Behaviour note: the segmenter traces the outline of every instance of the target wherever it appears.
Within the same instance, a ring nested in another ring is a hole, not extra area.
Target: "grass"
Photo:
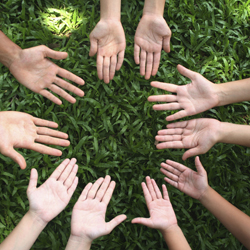
[[[157,132],[166,126],[165,118],[170,112],[156,112],[152,110],[152,104],[147,101],[147,96],[161,92],[151,88],[149,81],[140,76],[138,67],[133,61],[133,44],[134,34],[142,13],[143,1],[122,1],[122,14],[121,19],[126,35],[127,46],[124,64],[111,83],[107,85],[97,77],[95,58],[90,58],[88,54],[90,45],[88,36],[99,19],[99,1],[62,0],[54,1],[49,0],[13,1],[4,0],[0,4],[0,29],[11,39],[23,48],[44,44],[57,50],[69,52],[69,57],[57,64],[83,78],[87,82],[82,88],[86,94],[83,98],[77,97],[77,102],[74,106],[65,101],[59,106],[21,86],[4,66],[0,65],[0,110],[13,110],[25,112],[35,116],[57,122],[61,131],[68,133],[71,144],[68,148],[61,148],[63,156],[59,158],[43,155],[27,150],[21,150],[27,161],[27,170],[22,170],[11,160],[0,154],[0,242],[10,233],[28,209],[26,190],[28,184],[30,169],[34,166],[38,171],[40,184],[44,182],[62,160],[67,157],[76,157],[79,165],[79,185],[66,209],[48,225],[38,238],[32,249],[63,249],[70,234],[70,217],[73,206],[85,185],[108,173],[118,183],[107,212],[107,221],[119,213],[125,213],[129,218],[109,235],[95,241],[91,249],[166,249],[166,245],[158,231],[138,225],[131,225],[131,219],[138,216],[149,216],[145,203],[140,184],[148,174],[155,179],[159,185],[165,182],[159,170],[160,163],[168,158],[183,163],[181,159],[184,150],[156,150],[153,139]],[[172,30],[171,53],[162,52],[161,63],[157,76],[150,79],[182,85],[190,82],[176,71],[176,67],[179,63],[202,74],[211,81],[218,83],[250,77],[250,27],[249,23],[250,13],[250,0],[210,0],[206,1],[166,0],[164,16]],[[249,181],[250,149],[235,145],[218,144],[200,158],[207,170],[210,185],[224,197],[244,212],[250,215]],[[245,249],[201,204],[168,185],[169,194],[181,228],[193,249],[228,249]],[[249,102],[211,109],[198,117],[209,117],[233,123],[249,124]],[[194,168],[194,158],[186,160],[185,165]]]

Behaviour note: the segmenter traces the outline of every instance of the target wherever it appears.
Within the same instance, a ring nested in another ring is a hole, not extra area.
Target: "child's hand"
[[[36,169],[32,169],[31,172],[29,185],[27,191],[27,195],[29,200],[30,206],[29,212],[33,215],[36,216],[45,223],[47,223],[55,217],[66,207],[69,202],[71,197],[75,190],[78,183],[78,177],[75,176],[79,167],[75,164],[77,159],[66,159],[61,163],[47,180],[38,188],[36,187],[37,185],[38,174]]]
[[[196,172],[185,166],[179,163],[169,160],[166,161],[167,164],[163,163],[161,163],[161,172],[167,176],[167,177],[164,178],[166,182],[177,188],[181,191],[190,196],[193,198],[200,200],[204,194],[208,189],[208,187],[207,174],[200,161],[198,155],[195,159],[195,163],[197,171],[198,172]]]
[[[150,218],[136,218],[132,220],[132,223],[136,223],[144,225],[149,227],[152,228],[162,230],[160,231],[166,230],[174,225],[177,225],[177,220],[168,195],[167,189],[165,185],[162,186],[163,190],[163,197],[155,181],[156,180],[151,179],[147,175],[146,180],[146,184],[142,183],[143,192],[145,197],[146,203],[150,214]]]
[[[111,180],[110,176],[106,176],[105,179],[99,178],[94,184],[90,183],[85,187],[77,202],[74,207],[72,212],[71,231],[71,239],[75,238],[74,241],[82,242],[84,241],[90,243],[95,239],[101,236],[109,234],[116,226],[126,219],[126,215],[120,215],[116,217],[109,222],[105,222],[105,218],[106,210],[113,193],[115,186],[115,181],[110,182]]]

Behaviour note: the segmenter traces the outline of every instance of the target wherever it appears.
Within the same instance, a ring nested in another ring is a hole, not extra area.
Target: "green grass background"
[[[85,185],[101,176],[110,175],[117,185],[107,211],[107,220],[124,212],[129,218],[110,234],[94,241],[91,249],[167,249],[166,244],[158,231],[130,223],[131,219],[138,216],[149,216],[145,203],[140,184],[148,174],[160,185],[164,183],[163,176],[159,171],[160,163],[166,159],[173,159],[194,169],[194,157],[184,162],[180,159],[184,150],[156,150],[153,139],[159,129],[163,129],[167,123],[164,118],[172,112],[157,112],[152,109],[152,104],[147,101],[147,96],[163,92],[150,87],[150,80],[157,80],[181,85],[190,82],[175,70],[178,63],[202,74],[211,81],[219,83],[250,77],[250,27],[249,23],[250,13],[250,0],[166,0],[164,16],[172,31],[171,46],[171,54],[162,53],[160,67],[156,76],[147,81],[139,75],[139,67],[134,63],[133,56],[134,35],[142,13],[144,2],[135,0],[122,1],[122,11],[121,20],[125,31],[127,45],[124,63],[120,71],[116,73],[113,81],[107,85],[97,77],[95,57],[89,58],[89,34],[99,20],[99,1],[69,0],[9,0],[0,2],[0,29],[13,41],[23,48],[44,44],[57,50],[68,52],[70,57],[56,64],[83,78],[87,82],[82,88],[86,95],[82,98],[77,97],[77,102],[73,105],[64,101],[61,106],[56,106],[50,101],[32,92],[19,84],[4,66],[0,64],[0,111],[13,110],[25,112],[35,116],[57,122],[61,131],[68,133],[71,144],[68,148],[59,148],[64,152],[61,158],[44,155],[28,150],[17,150],[24,155],[27,162],[27,170],[22,170],[10,159],[0,154],[0,243],[10,233],[28,209],[28,203],[26,192],[31,167],[35,167],[39,174],[39,184],[43,183],[64,158],[76,157],[79,165],[79,184],[67,208],[48,225],[38,238],[32,249],[63,249],[66,245],[70,232],[70,219],[72,208]],[[207,153],[200,157],[208,173],[209,184],[225,198],[250,216],[249,174],[250,149],[235,145],[217,144]],[[200,203],[167,184],[170,197],[180,225],[192,249],[245,249]],[[234,123],[249,124],[249,102],[240,103],[212,109],[195,117],[208,117]]]

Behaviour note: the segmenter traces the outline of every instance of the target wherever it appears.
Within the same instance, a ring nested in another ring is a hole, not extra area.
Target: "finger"
[[[176,93],[177,91],[178,86],[174,84],[167,83],[154,81],[152,83],[151,81],[151,86],[157,88],[164,90],[169,92]]]
[[[109,184],[109,186],[106,192],[103,197],[102,202],[103,202],[107,205],[108,205],[112,196],[113,192],[115,188],[116,183],[113,181]]]
[[[198,173],[204,175],[206,175],[206,171],[200,161],[199,157],[197,156],[196,155],[195,161],[195,165]]]
[[[156,194],[154,188],[152,184],[152,182],[151,178],[147,176],[146,179],[147,187],[149,192],[151,196],[153,201],[156,199]]]
[[[57,75],[59,75],[61,77],[76,83],[80,85],[84,85],[85,83],[85,81],[81,78],[70,72],[69,71],[62,68],[58,67]]]
[[[158,131],[158,135],[182,135],[183,133],[183,129],[181,128],[176,128],[174,129],[166,129],[160,130]]]
[[[182,164],[179,163],[168,159],[167,158],[166,162],[168,165],[181,172],[185,171],[187,168],[187,167]]]
[[[44,127],[37,127],[37,134],[42,135],[52,136],[53,137],[67,139],[68,137],[69,136],[65,133],[51,129]]]
[[[89,37],[90,39],[90,47],[89,56],[93,56],[97,53],[98,43],[96,39],[94,38],[93,37],[91,33]]]
[[[141,49],[140,58],[140,73],[143,77],[145,75],[145,71],[146,57],[147,54],[145,50]]]
[[[169,142],[173,141],[171,142],[180,141],[182,140],[182,135],[169,135],[159,136],[159,135],[155,137],[156,142],[157,141]]]
[[[14,148],[10,147],[5,147],[7,148],[2,148],[1,151],[2,154],[10,158],[14,161],[19,165],[21,169],[25,169],[26,167],[26,162],[24,158],[21,154],[14,150]]]
[[[37,143],[33,143],[33,144],[26,148],[32,150],[33,150],[40,153],[50,155],[57,156],[61,156],[62,154],[62,152],[60,150],[53,148]]]
[[[154,96],[149,96],[148,99],[149,102],[176,102],[177,100],[177,96],[175,95],[152,95]]]
[[[179,72],[180,73],[184,76],[185,76],[192,80],[195,79],[197,73],[188,69],[181,65],[179,65],[178,64],[177,69]]]
[[[27,189],[27,193],[30,192],[34,191],[35,190],[37,186],[38,174],[36,169],[34,168],[32,169],[31,170],[29,184]]]
[[[57,128],[58,126],[58,124],[54,122],[38,118],[34,117],[33,116],[33,121],[35,125],[40,126],[46,127]]]
[[[157,199],[161,199],[162,197],[162,196],[161,192],[154,179],[151,179],[152,184],[156,195]]]
[[[94,199],[96,195],[97,191],[102,183],[103,183],[104,179],[104,177],[103,179],[102,177],[98,179],[92,186],[88,193],[87,198],[88,199]]]
[[[37,142],[45,144],[52,145],[62,146],[66,147],[70,145],[70,142],[68,140],[60,139],[48,136],[41,135],[37,135],[36,139],[34,140]]]
[[[135,218],[130,222],[134,224],[139,224],[149,227],[151,227],[152,224],[150,219],[149,218],[145,218],[137,217],[139,218]]]
[[[115,55],[114,54],[111,58],[110,70],[110,74],[109,77],[111,81],[113,78],[114,78],[116,66],[117,64],[117,56]]]
[[[181,141],[169,141],[171,142],[166,142],[160,143],[156,145],[157,149],[165,149],[169,148],[178,149],[184,148],[183,142]]]
[[[98,54],[97,57],[97,71],[98,77],[101,81],[103,78],[103,64],[104,58]]]
[[[85,187],[80,196],[78,200],[79,201],[85,201],[87,197],[88,193],[91,188],[93,184],[92,183],[88,183]]]
[[[66,100],[71,103],[75,103],[76,101],[77,100],[65,91],[56,85],[54,84],[52,84],[47,87],[53,92],[64,98]]]
[[[39,94],[40,94],[53,102],[58,105],[61,105],[62,103],[62,101],[58,98],[48,91],[44,89],[39,92]]]
[[[186,110],[183,110],[179,111],[176,113],[167,117],[166,118],[167,121],[171,121],[183,118],[187,116],[188,116],[188,112]]]
[[[106,57],[104,58],[103,71],[103,75],[104,81],[105,83],[109,83],[109,78],[110,72],[109,74],[110,66],[110,57]]]
[[[70,161],[69,159],[65,159],[54,171],[49,178],[52,178],[57,180],[60,176],[65,168],[69,163]]]
[[[68,190],[68,195],[69,193],[70,197],[72,196],[78,184],[78,178],[77,175],[74,179],[73,183],[72,184]]]
[[[165,36],[163,39],[163,48],[165,52],[169,53],[170,51],[170,43],[171,35],[169,36]]]
[[[161,54],[160,52],[158,53],[157,51],[155,54],[154,52],[153,65],[152,74],[154,77],[157,73],[159,67]]]
[[[72,171],[70,172],[68,177],[67,178],[64,182],[64,186],[65,186],[69,189],[72,185],[76,176],[78,170],[78,166],[76,163],[73,167]]]
[[[162,185],[163,193],[163,198],[168,201],[170,201],[167,189],[165,184]]]
[[[203,153],[199,147],[195,147],[197,148],[193,148],[188,150],[183,154],[182,159],[185,160],[193,156],[194,156],[205,153],[204,151]]]
[[[134,59],[136,64],[139,64],[140,62],[140,57],[139,56],[140,52],[140,48],[135,42],[134,47]]]
[[[164,177],[164,180],[171,185],[176,188],[178,188],[178,182],[172,180],[166,177]],[[164,172],[163,174],[165,174]]]
[[[151,75],[152,71],[153,63],[153,53],[147,53],[146,64],[147,62],[146,66],[146,70],[145,79],[149,79]]]
[[[168,164],[162,163],[161,164],[162,169],[166,169],[164,170],[170,172],[173,174],[177,176],[181,176],[180,175],[182,171],[179,170]],[[164,173],[165,175],[165,172],[161,172]]]
[[[71,172],[73,169],[76,162],[76,159],[74,158],[73,157],[70,161],[65,167],[61,174],[57,180],[63,183],[65,182],[68,177],[69,177]]]
[[[152,200],[151,194],[150,194],[147,186],[144,182],[142,183],[141,183],[145,199],[147,205],[148,207],[148,205]]]
[[[166,170],[165,171],[166,165],[163,170],[162,168],[160,171],[170,179],[173,181],[178,182],[179,178],[179,177],[171,172],[170,172]]]
[[[179,128],[186,128],[186,126],[187,126],[189,121],[180,121],[182,122],[177,122],[169,124],[167,126],[168,129]]]
[[[117,226],[124,221],[127,217],[127,216],[123,214],[118,216],[117,216],[111,220],[111,221],[107,223],[107,225],[109,229],[108,232],[109,230],[108,234],[109,233]]]
[[[177,110],[181,109],[181,105],[177,102],[172,102],[174,103],[162,104],[157,104],[153,106],[153,109],[156,110]]]
[[[121,67],[123,63],[125,52],[125,50],[124,50],[120,52],[119,51],[117,64],[116,67],[117,72],[119,70],[120,70]]]
[[[77,95],[78,96],[82,97],[84,96],[84,92],[80,89],[76,87],[68,82],[58,77],[56,77],[54,81],[54,83],[61,87],[62,88],[67,90]]]
[[[95,200],[96,198],[99,202],[100,201],[102,200],[105,193],[106,193],[107,189],[109,186],[111,179],[112,178],[108,175],[107,175],[104,180],[96,195]]]
[[[65,52],[55,51],[47,47],[42,45],[43,49],[44,56],[47,57],[52,58],[58,60],[64,59],[67,58],[68,54],[69,53]]]

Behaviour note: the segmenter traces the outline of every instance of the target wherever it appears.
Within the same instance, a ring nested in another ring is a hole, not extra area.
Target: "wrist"
[[[203,192],[203,193],[198,200],[203,204],[207,201],[205,200],[208,200],[211,193],[211,190],[213,190],[209,185],[208,186],[205,192]]]
[[[41,227],[45,228],[48,223],[49,222],[45,221],[41,218],[40,217],[39,215],[34,212],[30,210],[29,210],[26,215],[35,223]]]
[[[175,225],[172,225],[166,228],[162,229],[159,230],[163,236],[165,235],[174,233],[180,230],[180,228],[178,224],[173,224]]]
[[[83,249],[85,250],[90,249],[92,242],[93,241],[88,238],[89,237],[83,237],[85,236],[81,237],[77,236],[71,234],[69,238],[67,246],[70,246],[69,250],[70,249]]]
[[[121,0],[114,0],[116,1],[110,0],[101,0],[100,3],[100,19],[105,20],[107,20],[120,21],[121,5]]]
[[[143,15],[152,15],[159,16],[163,17],[165,4],[165,0],[155,0],[151,1],[151,0],[149,1],[145,0],[144,8],[143,11]]]

